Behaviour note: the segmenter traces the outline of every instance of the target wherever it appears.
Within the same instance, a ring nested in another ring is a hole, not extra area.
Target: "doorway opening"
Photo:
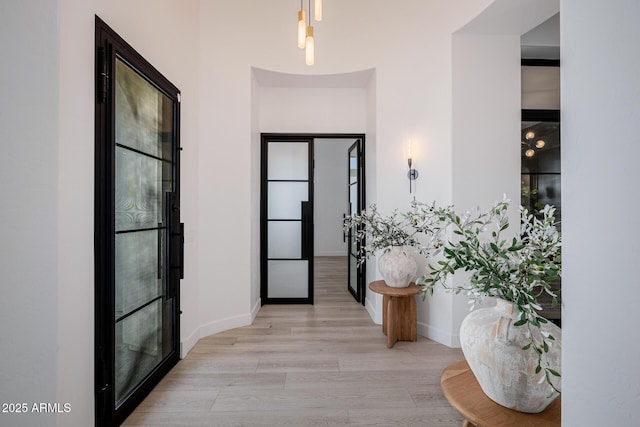
[[[361,211],[365,205],[365,134],[261,134],[261,304],[314,304],[314,276],[316,257],[342,257],[347,268],[345,285],[355,300],[365,305],[365,265],[357,266],[357,255],[359,248],[352,230],[345,233],[342,228],[344,217]]]
[[[521,154],[521,203],[531,214],[538,215],[543,206],[549,204],[556,208],[555,215],[558,231],[562,230],[561,173],[560,73],[560,59],[541,59],[523,58],[521,62],[522,67]],[[552,298],[545,294],[540,296],[538,302],[542,308],[541,315],[561,327],[561,305],[554,306]],[[553,290],[561,296],[562,282],[560,278],[550,284]]]

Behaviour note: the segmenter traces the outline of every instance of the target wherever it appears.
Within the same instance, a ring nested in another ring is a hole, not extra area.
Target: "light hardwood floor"
[[[204,338],[197,343],[187,356],[170,372],[126,421],[124,426],[366,426],[461,426],[462,418],[448,403],[442,394],[439,383],[441,373],[448,364],[463,358],[460,349],[451,349],[422,337],[416,342],[399,342],[391,349],[386,348],[386,338],[361,304],[356,303],[346,289],[346,259],[339,257],[317,257],[316,262],[315,305],[269,305],[262,307],[253,325],[235,329]]]

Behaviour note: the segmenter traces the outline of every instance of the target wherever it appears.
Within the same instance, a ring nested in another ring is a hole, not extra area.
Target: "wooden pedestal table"
[[[412,282],[409,287],[401,288],[388,287],[383,280],[369,283],[369,289],[374,292],[383,295],[383,320],[382,331],[387,337],[387,347],[391,349],[398,340],[409,341],[417,341],[417,335],[416,304],[414,297],[422,292],[420,288]]]
[[[520,412],[509,409],[494,402],[485,395],[465,360],[453,364],[446,368],[441,377],[441,387],[445,396],[451,405],[466,419],[461,426],[466,427],[488,427],[497,426],[506,427],[510,426],[519,427],[559,427],[561,422],[561,396],[557,397],[543,412],[534,414]]]

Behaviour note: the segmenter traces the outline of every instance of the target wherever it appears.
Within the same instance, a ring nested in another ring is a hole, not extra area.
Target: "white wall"
[[[250,173],[238,173],[237,168],[228,158],[252,159],[258,147],[251,142],[251,72],[255,68],[297,75],[323,75],[375,69],[375,82],[363,85],[368,95],[375,92],[375,111],[371,111],[369,96],[362,128],[347,131],[367,133],[368,175],[375,171],[373,192],[366,193],[370,201],[377,201],[382,211],[407,207],[412,197],[407,190],[405,143],[409,137],[415,142],[416,162],[421,174],[416,195],[424,200],[438,200],[447,204],[451,199],[451,34],[471,19],[491,1],[466,0],[451,4],[439,1],[406,0],[401,8],[392,0],[367,1],[357,0],[332,4],[333,14],[328,7],[325,19],[316,26],[316,63],[312,68],[305,65],[302,51],[295,46],[295,23],[290,20],[298,6],[292,2],[283,2],[204,0],[200,9],[202,61],[201,112],[200,183],[219,183],[234,175],[234,189],[213,186],[199,193],[201,216],[215,214],[216,221],[205,224],[201,219],[201,257],[199,279],[209,281],[211,266],[219,276],[201,296],[201,312],[210,313],[211,319],[230,319],[243,320],[251,308],[249,288],[251,261],[259,251],[259,234],[246,227],[260,215],[248,194],[255,191]],[[286,129],[279,120],[287,120],[286,96],[274,99],[275,109],[260,113],[260,131],[297,132],[323,132],[315,122],[311,129],[299,126],[306,107],[296,102],[301,111],[293,111],[298,120]],[[370,311],[378,318],[380,302],[371,298]],[[261,105],[270,95],[268,89],[260,92]],[[367,276],[377,275],[374,259]],[[228,293],[228,283],[234,283],[234,293]],[[342,131],[331,125],[330,132]],[[267,122],[277,124],[278,128],[267,126]],[[225,212],[215,209],[225,205]]]
[[[364,133],[366,126],[366,106],[367,94],[365,88],[298,88],[262,87],[260,91],[260,107],[259,112],[261,132],[296,133]]]
[[[521,52],[523,58],[544,59],[560,59],[560,19],[558,13],[544,22],[527,33],[523,34],[521,38]]]
[[[438,171],[439,175],[450,176],[450,199],[444,197],[438,200],[441,204],[452,203],[461,212],[480,206],[485,209],[490,207],[505,194],[513,200],[510,212],[513,233],[517,231],[519,222],[518,210],[520,185],[520,35],[552,16],[558,9],[558,1],[522,0],[515,3],[510,0],[496,0],[453,35],[451,47],[452,75],[452,144],[448,159],[451,169]],[[418,333],[451,346],[459,346],[459,327],[468,310],[467,299],[462,295],[454,296],[437,287],[434,295],[418,306]],[[451,285],[462,285],[467,278],[458,273],[451,280]],[[423,259],[419,267],[426,268]],[[417,162],[416,169],[422,169]],[[422,183],[422,175],[417,182]]]
[[[347,256],[347,243],[343,241],[343,232],[342,228],[343,214],[348,213],[348,166],[347,155],[349,147],[354,143],[355,139],[323,139],[319,138],[314,140],[314,205],[315,211],[314,220],[314,256]]]
[[[563,234],[563,379],[562,426],[637,425],[640,376],[638,361],[637,302],[640,298],[640,281],[637,267],[640,256],[640,232],[636,224],[640,205],[635,174],[640,153],[640,82],[637,71],[640,67],[638,52],[640,3],[634,0],[621,0],[606,3],[575,0],[561,0],[561,43]]]
[[[453,44],[454,78],[453,100],[453,203],[458,211],[463,212],[479,206],[483,209],[488,209],[505,195],[511,199],[510,218],[512,226],[510,232],[515,234],[519,228],[518,206],[520,199],[520,34],[494,35],[480,35],[464,33],[454,35]],[[467,297],[459,296],[451,300],[453,311],[451,334],[453,338],[451,345],[459,346],[458,332],[461,322],[468,313]],[[452,284],[463,286],[468,277],[457,273],[452,279]]]
[[[28,3],[21,0],[3,0],[0,6],[0,51],[2,58],[0,69],[0,84],[3,101],[0,105],[0,138],[3,156],[0,217],[3,233],[0,243],[0,322],[2,329],[0,336],[0,403],[28,403],[28,411],[34,402],[56,402],[58,382],[57,367],[60,356],[58,352],[58,292],[61,285],[58,279],[58,248],[65,239],[60,237],[57,225],[60,217],[58,197],[59,185],[57,178],[59,169],[57,160],[60,147],[58,112],[59,95],[58,91],[59,61],[58,30],[58,2],[37,0]],[[56,426],[56,416],[0,413],[0,424],[15,426]]]

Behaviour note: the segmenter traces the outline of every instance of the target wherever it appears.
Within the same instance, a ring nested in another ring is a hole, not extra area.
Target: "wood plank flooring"
[[[448,403],[442,394],[439,384],[441,372],[452,362],[463,359],[461,351],[441,345],[422,337],[416,342],[399,342],[389,350],[380,326],[373,323],[363,306],[355,302],[346,289],[346,257],[317,257],[316,261],[315,305],[269,305],[262,307],[253,325],[228,331],[201,339],[187,356],[171,371],[123,424],[130,427],[173,426],[461,426],[462,418]]]

